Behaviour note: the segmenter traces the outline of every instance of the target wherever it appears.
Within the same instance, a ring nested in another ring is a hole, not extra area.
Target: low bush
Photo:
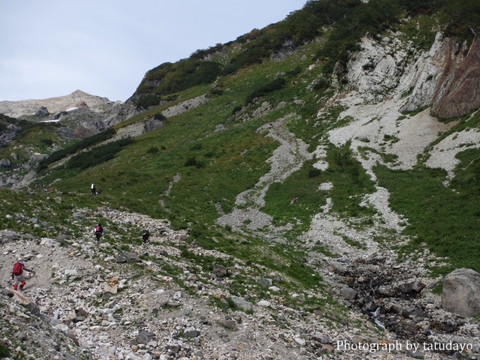
[[[44,170],[51,164],[77,152],[109,139],[115,134],[115,130],[112,128],[110,128],[105,131],[75,143],[68,146],[63,149],[53,152],[48,158],[42,159],[39,163],[39,170]]]
[[[155,120],[164,121],[167,119],[162,113],[158,113],[154,115],[154,118]]]
[[[277,90],[281,89],[285,86],[287,82],[284,78],[277,78],[267,83],[261,87],[255,90],[247,96],[246,101],[247,104],[253,102],[254,99],[260,97]]]
[[[10,357],[11,354],[9,349],[6,344],[2,343],[0,343],[0,358],[6,358]]]
[[[134,100],[135,105],[142,108],[146,109],[150,107],[159,105],[160,103],[160,98],[158,95],[154,94],[144,94],[135,99]]]
[[[320,169],[314,168],[310,170],[308,174],[309,177],[312,178],[320,176],[322,173],[322,171]]]
[[[148,155],[149,154],[155,154],[159,152],[160,151],[158,147],[154,146],[153,146],[151,147],[147,150]]]
[[[197,168],[203,168],[205,167],[205,163],[201,161],[197,160],[195,156],[192,156],[187,159],[184,165],[184,166],[188,167],[189,166],[193,166]]]
[[[70,159],[65,166],[65,168],[70,169],[75,169],[84,170],[99,164],[107,161],[111,159],[124,147],[134,142],[131,138],[126,138],[113,142],[109,143],[105,145],[97,147],[87,152],[83,152]]]

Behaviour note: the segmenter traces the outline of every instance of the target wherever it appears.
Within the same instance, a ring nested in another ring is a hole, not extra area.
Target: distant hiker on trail
[[[96,185],[92,183],[91,186],[91,194],[94,196],[98,195],[97,194]]]
[[[30,272],[35,274],[35,272],[25,267],[25,265],[23,261],[19,260],[14,265],[12,271],[12,280],[14,280],[13,287],[14,290],[17,290],[19,288],[20,292],[24,287],[26,283],[25,279],[23,275],[23,271],[25,271]],[[17,285],[20,284],[20,286]]]
[[[150,242],[149,238],[150,236],[149,231],[145,229],[143,229],[142,233],[142,237],[144,244],[146,244]]]
[[[97,240],[97,244],[99,242],[101,237],[102,237],[103,231],[103,229],[101,225],[102,224],[98,224],[95,228],[95,235]]]

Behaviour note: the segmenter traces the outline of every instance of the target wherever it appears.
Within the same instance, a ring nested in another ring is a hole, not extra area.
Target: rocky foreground
[[[99,217],[110,219],[112,224],[105,227],[105,238],[97,245],[91,228],[85,228],[84,235],[77,238],[64,234],[55,239],[35,237],[10,231],[1,231],[1,254],[2,284],[9,288],[9,269],[17,258],[28,259],[27,266],[35,270],[37,274],[29,279],[23,294],[5,290],[0,293],[1,331],[1,344],[14,351],[9,358],[44,359],[220,359],[360,359],[369,358],[398,359],[423,358],[427,359],[472,358],[479,356],[478,323],[443,310],[439,297],[430,291],[438,281],[426,278],[419,264],[429,256],[397,263],[394,256],[380,250],[354,258],[348,263],[345,257],[311,261],[318,269],[341,305],[332,304],[312,311],[303,306],[312,297],[327,297],[326,293],[304,292],[285,297],[282,275],[271,272],[266,276],[261,266],[248,264],[216,251],[202,249],[187,241],[187,231],[173,231],[166,221],[100,207],[96,212],[80,209],[74,215],[78,222],[94,224]],[[150,244],[141,244],[140,240],[118,246],[114,242],[126,234],[122,230],[134,231],[133,238],[140,238],[141,228],[148,228],[152,235]],[[233,296],[240,281],[244,282],[245,277],[249,277],[252,284],[244,284],[243,296]],[[199,266],[193,256],[209,262],[209,266]]]

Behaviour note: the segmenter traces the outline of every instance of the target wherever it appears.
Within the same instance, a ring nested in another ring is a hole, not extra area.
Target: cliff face
[[[433,149],[429,149],[429,145],[438,139],[440,135],[455,126],[455,122],[443,123],[437,118],[450,118],[468,114],[480,106],[479,89],[480,80],[479,41],[474,41],[469,49],[464,45],[438,34],[434,42],[428,51],[418,51],[410,44],[401,40],[397,33],[377,41],[369,38],[362,39],[362,49],[353,56],[347,67],[346,78],[349,84],[345,87],[338,86],[337,94],[329,100],[319,112],[320,117],[333,106],[340,105],[346,110],[340,115],[342,119],[352,118],[348,125],[329,131],[329,140],[338,146],[351,142],[351,147],[357,151],[368,143],[369,147],[396,157],[398,161],[386,165],[392,168],[411,169],[417,164],[419,155],[425,154],[429,159],[427,166],[443,168],[451,174],[457,162],[456,154],[468,148],[474,149],[479,147],[480,133],[475,129],[461,130],[457,133],[440,141]],[[366,162],[365,155],[357,157],[370,172],[376,162],[375,155],[370,153]],[[388,142],[384,139],[393,137],[395,141]]]
[[[416,52],[412,45],[401,41],[395,35],[376,41],[366,38],[362,39],[362,50],[354,55],[348,67],[347,78],[356,94],[362,98],[363,102],[376,103],[383,101],[388,98],[397,98],[401,111],[415,111],[420,108],[431,106],[433,114],[441,118],[450,118],[464,115],[480,107],[480,40],[474,40],[469,48],[465,45],[452,38],[445,38],[439,33],[430,49],[425,52]]]
[[[464,115],[480,107],[480,39],[475,39],[471,45],[466,56],[462,55],[465,51],[464,47],[450,47],[450,51],[444,65],[444,71],[437,87],[434,99],[432,110],[435,114],[441,118],[449,118]]]

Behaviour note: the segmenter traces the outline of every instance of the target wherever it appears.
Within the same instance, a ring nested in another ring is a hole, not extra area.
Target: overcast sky
[[[195,50],[208,48],[217,44],[231,41],[255,28],[259,29],[284,19],[289,13],[302,8],[307,0],[86,0],[82,1],[66,0],[0,0],[0,101],[7,100],[39,99],[67,95],[78,89],[94,95],[107,97],[111,100],[125,100],[131,96],[148,70],[164,62],[173,62],[190,56]]]

